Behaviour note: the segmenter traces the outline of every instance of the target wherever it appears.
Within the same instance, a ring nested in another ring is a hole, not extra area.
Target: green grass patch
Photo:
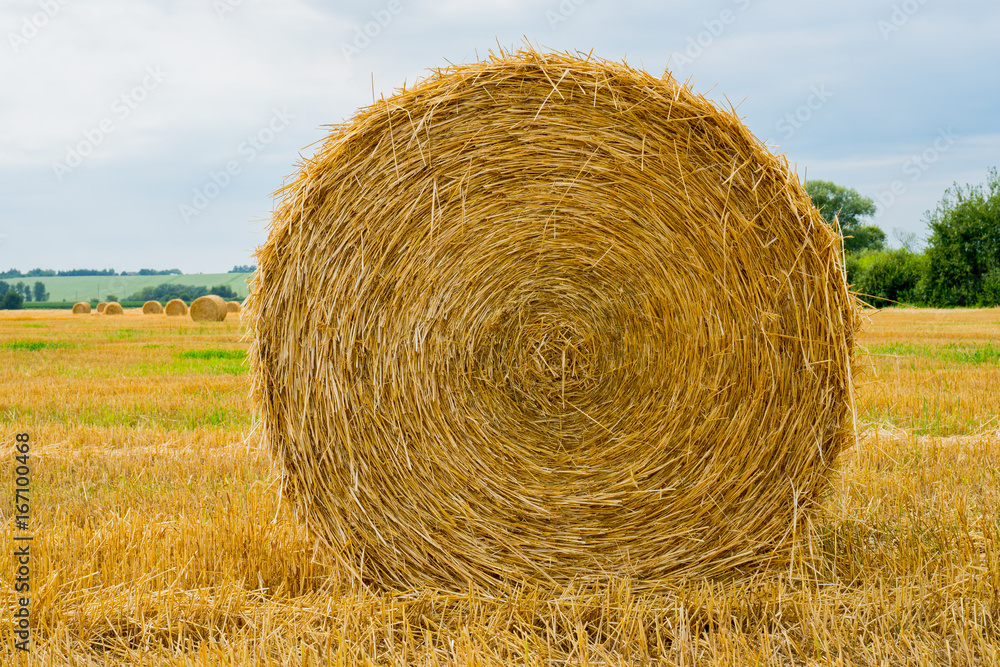
[[[127,328],[120,328],[118,329],[111,329],[104,332],[104,336],[109,340],[118,340],[131,339],[145,334],[135,329]]]
[[[196,350],[188,350],[180,353],[179,357],[183,359],[212,360],[232,360],[243,361],[246,357],[246,352],[242,350],[208,349],[200,349]]]
[[[996,364],[1000,363],[1000,346],[996,347],[990,342],[984,345],[974,346],[959,346],[954,344],[947,346],[943,354],[944,357],[952,361],[965,364]]]
[[[28,340],[16,340],[7,342],[2,344],[2,349],[17,351],[37,351],[47,349],[63,349],[73,347],[70,343],[46,341]]]
[[[173,358],[159,362],[150,362],[133,365],[129,370],[129,374],[144,376],[151,376],[167,374],[176,375],[197,375],[201,374],[216,375],[242,375],[246,373],[244,362],[246,358],[246,351],[237,349],[209,349],[186,350],[176,354]]]
[[[868,348],[869,354],[877,356],[899,356],[918,357],[928,359],[937,359],[954,363],[970,365],[991,364],[995,365],[1000,364],[1000,346],[994,346],[992,342],[982,344],[960,344],[952,343],[945,345],[922,345],[910,343],[889,343],[873,345]]]

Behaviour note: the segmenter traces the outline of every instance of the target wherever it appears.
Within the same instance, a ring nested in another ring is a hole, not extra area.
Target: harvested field
[[[858,404],[862,438],[845,451],[813,521],[798,525],[789,563],[732,581],[690,580],[655,594],[637,594],[624,582],[552,592],[529,588],[499,599],[476,591],[448,595],[428,590],[392,594],[359,587],[345,574],[315,559],[315,543],[279,496],[278,470],[255,441],[245,398],[249,388],[238,321],[208,324],[128,313],[116,318],[77,318],[66,311],[0,313],[0,427],[5,442],[13,443],[15,431],[32,434],[33,497],[34,663],[92,665],[342,665],[753,664],[920,664],[988,665],[1000,660],[1000,529],[1000,438],[995,387],[1000,386],[1000,367],[989,351],[1000,336],[1000,311],[885,311],[872,314],[860,337]],[[0,621],[0,664],[16,664],[7,614]],[[0,505],[1,540],[10,545],[14,527],[9,500]],[[0,459],[0,489],[10,490],[14,460],[9,454]],[[1,557],[0,579],[14,579],[12,558]],[[12,590],[4,586],[0,606],[12,608]]]

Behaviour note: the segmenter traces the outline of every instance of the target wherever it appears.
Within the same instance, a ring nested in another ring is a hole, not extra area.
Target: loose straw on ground
[[[441,70],[416,86],[363,109],[334,131],[282,192],[246,308],[252,388],[265,443],[281,464],[284,488],[333,559],[365,581],[389,587],[435,586],[455,590],[472,583],[494,590],[524,581],[557,583],[627,577],[637,589],[655,589],[680,577],[723,575],[776,562],[827,482],[826,474],[853,433],[848,401],[857,305],[847,290],[840,260],[841,240],[814,209],[784,159],[771,154],[736,117],[675,81],[606,61],[526,51]]]

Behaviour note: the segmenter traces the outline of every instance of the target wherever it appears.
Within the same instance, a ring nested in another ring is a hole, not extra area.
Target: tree
[[[41,302],[48,301],[49,297],[49,294],[45,288],[45,284],[41,281],[36,281],[33,287],[33,293],[35,302]]]
[[[22,296],[23,301],[31,301],[31,291],[29,287],[25,285],[23,281],[19,281],[15,286],[15,290]]]
[[[14,289],[10,289],[3,298],[0,307],[4,310],[10,310],[21,309],[23,305],[23,296]]]
[[[845,237],[845,251],[856,252],[863,250],[884,250],[887,235],[877,226],[864,224],[864,220],[874,215],[876,211],[876,206],[872,199],[860,195],[856,190],[837,185],[829,181],[811,180],[806,182],[804,188],[811,198],[814,206],[818,209],[825,220],[836,229],[835,219],[839,222],[840,228]]]
[[[236,265],[228,273],[252,273],[256,271],[257,267],[256,265]]]
[[[932,232],[928,242],[928,301],[934,306],[984,306],[995,305],[1000,273],[1000,173],[993,167],[986,185],[949,187],[936,209],[928,212],[926,218]]]

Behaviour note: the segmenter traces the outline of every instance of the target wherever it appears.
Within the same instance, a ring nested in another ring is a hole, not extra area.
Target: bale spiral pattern
[[[78,302],[73,305],[72,312],[74,314],[91,314],[91,305],[87,302]]]
[[[849,401],[856,305],[842,277],[840,239],[815,211],[783,158],[774,157],[730,112],[722,111],[667,76],[659,79],[621,64],[526,51],[439,71],[420,84],[365,108],[333,133],[281,194],[245,312],[250,323],[252,388],[265,442],[282,466],[284,487],[340,564],[366,580],[390,587],[479,585],[497,589],[515,581],[554,582],[630,577],[638,589],[653,589],[682,575],[714,576],[780,556],[797,512],[805,511],[826,485],[825,474],[851,434]]]
[[[99,314],[103,314],[108,304],[107,302],[99,302],[96,307],[96,312]]]
[[[144,303],[142,307],[142,312],[144,315],[161,314],[164,312],[164,308],[157,300],[151,300]]]
[[[120,303],[116,302],[110,302],[106,304],[105,309],[98,311],[105,315],[120,315],[124,314],[124,310]]]

